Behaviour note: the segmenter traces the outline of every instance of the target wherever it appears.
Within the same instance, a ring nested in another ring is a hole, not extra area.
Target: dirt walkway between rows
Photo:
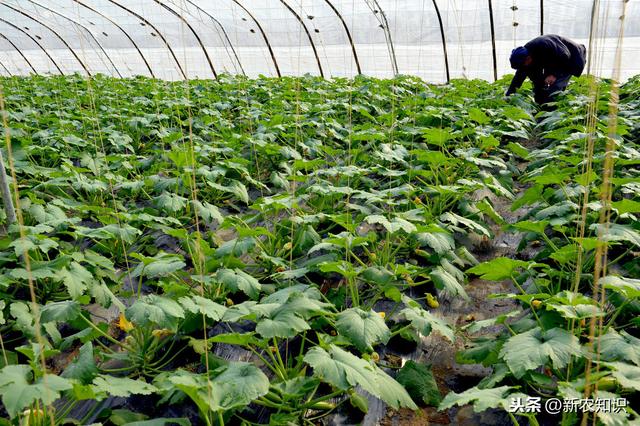
[[[452,391],[459,393],[478,384],[481,380],[492,372],[491,368],[475,364],[460,364],[456,362],[456,352],[465,349],[465,343],[472,337],[490,337],[500,332],[503,326],[487,327],[473,335],[463,331],[454,344],[435,332],[423,338],[417,350],[405,358],[421,363],[432,365],[432,370],[440,391],[443,396]],[[431,312],[444,319],[458,329],[475,321],[493,318],[499,315],[522,309],[514,299],[495,299],[488,297],[497,293],[512,293],[517,291],[510,281],[494,282],[474,278],[464,287],[470,299],[465,301],[462,297],[440,298],[440,308]],[[475,413],[472,406],[455,407],[440,413],[436,407],[425,407],[416,412],[406,409],[398,411],[392,410],[382,404],[371,406],[362,426],[408,426],[445,425],[475,426],[484,425],[501,426],[510,426],[512,422],[503,410],[488,410],[482,413]],[[480,239],[468,247],[481,263],[497,257],[514,257],[522,235],[504,230],[504,226],[494,223],[489,220],[494,239]],[[512,213],[511,208],[512,202],[520,196],[526,187],[514,179],[514,198],[499,197],[487,190],[476,193],[476,200],[484,198],[491,202],[496,212],[509,224],[519,221],[530,210],[524,207]],[[535,148],[537,141],[533,140],[525,144],[527,148]],[[522,162],[518,164],[519,171],[524,171],[528,163]],[[524,253],[524,257],[532,257],[534,253]]]

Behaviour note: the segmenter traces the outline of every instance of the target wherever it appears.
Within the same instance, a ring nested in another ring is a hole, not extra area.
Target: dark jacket
[[[544,81],[547,76],[552,75],[558,77],[571,75],[580,76],[583,72],[586,61],[586,49],[584,45],[578,44],[566,38],[556,35],[543,35],[528,42],[525,46],[533,60],[531,66],[518,69],[507,92],[507,95],[515,92],[522,84],[527,77],[531,79],[534,86],[539,86],[544,85]]]

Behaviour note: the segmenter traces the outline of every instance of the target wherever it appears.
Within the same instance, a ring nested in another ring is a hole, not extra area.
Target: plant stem
[[[342,390],[337,390],[327,395],[317,398],[302,405],[302,408],[310,408],[314,405],[320,402],[322,402],[333,398],[345,392]]]
[[[109,335],[104,332],[94,324],[88,319],[82,315],[78,316],[83,319],[88,325],[97,331],[104,337],[108,340],[126,350],[132,352],[132,348],[115,339]]]
[[[399,329],[395,331],[390,334],[390,337],[393,337],[401,333],[406,330],[410,329],[412,326],[413,325],[409,324],[405,326],[404,326]]]

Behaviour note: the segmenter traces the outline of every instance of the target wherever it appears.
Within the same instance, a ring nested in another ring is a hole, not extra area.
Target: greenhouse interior
[[[0,0],[0,425],[414,426],[419,425],[616,426],[640,424],[640,0]]]

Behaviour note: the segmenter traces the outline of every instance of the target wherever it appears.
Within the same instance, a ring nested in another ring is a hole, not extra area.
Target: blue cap
[[[510,58],[510,64],[513,69],[517,69],[521,68],[524,64],[525,59],[530,55],[528,51],[524,46],[519,46],[512,50]]]

